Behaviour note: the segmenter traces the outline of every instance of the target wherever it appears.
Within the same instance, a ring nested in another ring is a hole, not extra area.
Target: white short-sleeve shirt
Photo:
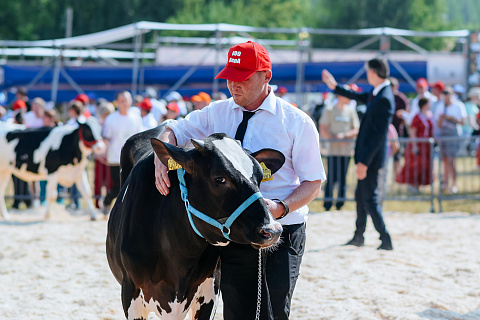
[[[326,177],[320,154],[318,131],[310,117],[305,113],[278,97],[277,98],[270,89],[270,93],[249,121],[243,141],[243,147],[253,152],[266,148],[274,149],[283,153],[286,160],[281,169],[273,175],[273,180],[262,182],[260,189],[264,197],[270,199],[284,199],[288,196],[304,181],[326,180]],[[216,101],[203,109],[192,112],[184,119],[169,123],[167,127],[174,132],[178,145],[183,147],[187,145],[192,138],[201,139],[215,133],[224,133],[231,137],[234,137],[238,126],[242,120],[244,108],[239,106],[231,99]],[[305,222],[309,207],[305,206],[290,213],[278,222],[287,225],[296,224]]]

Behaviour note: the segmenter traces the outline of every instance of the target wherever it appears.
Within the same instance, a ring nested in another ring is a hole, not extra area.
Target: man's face
[[[131,105],[132,101],[130,97],[126,95],[122,94],[120,95],[119,95],[116,102],[117,102],[117,106],[119,110],[124,111],[128,110],[128,109]]]
[[[247,107],[254,105],[262,98],[261,96],[265,89],[268,83],[271,78],[271,71],[263,71],[254,73],[249,79],[241,82],[236,82],[227,80],[227,85],[230,92],[234,100],[237,105],[242,106],[248,109]]]
[[[428,88],[424,86],[418,86],[417,84],[416,89],[416,90],[419,95],[423,95],[427,90]]]

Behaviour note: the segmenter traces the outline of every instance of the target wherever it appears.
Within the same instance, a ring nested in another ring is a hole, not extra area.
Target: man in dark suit
[[[325,69],[322,73],[322,79],[334,93],[359,101],[366,104],[367,109],[360,126],[355,148],[356,174],[358,181],[355,197],[357,202],[357,211],[356,230],[353,238],[345,245],[363,246],[367,219],[367,215],[370,215],[382,242],[378,249],[383,250],[393,250],[391,238],[385,226],[381,210],[377,200],[377,191],[379,171],[384,165],[387,155],[387,132],[393,116],[395,108],[394,96],[388,79],[389,73],[388,62],[381,58],[376,58],[366,62],[365,67],[368,81],[374,88],[370,93],[359,93],[345,89],[338,85],[333,76]]]

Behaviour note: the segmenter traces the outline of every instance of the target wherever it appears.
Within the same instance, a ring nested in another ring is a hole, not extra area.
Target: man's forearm
[[[296,210],[306,205],[313,200],[320,194],[322,180],[316,180],[314,181],[303,181],[286,199],[282,200],[287,203],[289,207],[290,211]]]
[[[173,131],[172,130],[168,128],[164,128],[164,130],[159,134],[158,139],[162,141],[176,146],[177,145],[177,141]]]

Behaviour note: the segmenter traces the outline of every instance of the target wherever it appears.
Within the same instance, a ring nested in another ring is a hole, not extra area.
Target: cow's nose
[[[259,230],[259,234],[262,240],[264,246],[269,246],[274,244],[278,241],[281,234],[283,230],[281,224],[277,222],[273,222],[265,226]]]

